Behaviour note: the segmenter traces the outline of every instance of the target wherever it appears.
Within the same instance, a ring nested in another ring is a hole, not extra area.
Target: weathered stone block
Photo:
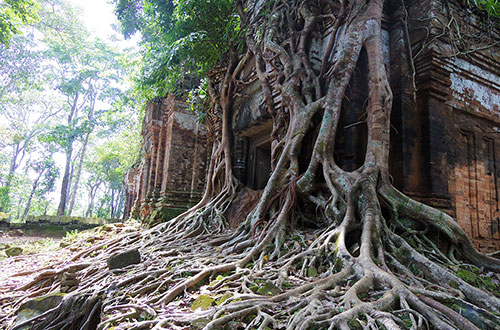
[[[130,265],[137,264],[141,262],[141,257],[139,252],[138,249],[133,249],[118,254],[110,257],[108,258],[107,263],[109,270],[114,269],[123,268]]]
[[[14,256],[18,256],[22,254],[23,253],[23,249],[19,247],[10,247],[5,250],[5,254],[10,257]]]
[[[16,325],[20,324],[51,309],[56,307],[60,304],[64,297],[64,294],[56,293],[32,299],[22,304],[19,308],[16,320]],[[25,327],[28,328],[28,326]]]

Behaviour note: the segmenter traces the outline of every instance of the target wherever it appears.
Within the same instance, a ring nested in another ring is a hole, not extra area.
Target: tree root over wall
[[[67,294],[59,306],[10,329],[21,329],[23,325],[31,324],[33,329],[123,329],[194,329],[199,323],[203,329],[306,329],[364,328],[413,329],[496,329],[500,323],[499,312],[499,298],[492,292],[476,288],[456,274],[459,269],[473,269],[471,265],[456,262],[443,255],[430,243],[426,243],[421,233],[412,233],[417,246],[410,245],[396,229],[390,229],[383,223],[365,219],[358,242],[346,244],[345,238],[354,233],[347,233],[345,224],[314,230],[296,229],[276,246],[272,244],[282,224],[277,222],[250,248],[223,247],[218,244],[228,238],[223,236],[202,235],[194,238],[174,239],[157,227],[145,232],[124,235],[104,246],[89,248],[75,254],[71,263],[61,263],[52,269],[41,271],[32,281],[17,289],[22,295],[3,301],[16,307],[27,296],[42,295],[60,290],[60,275],[72,269],[78,276],[81,286],[75,291]],[[113,271],[107,270],[106,259],[111,253],[138,246],[143,256],[142,263]],[[190,306],[199,295],[211,297],[215,300],[206,310],[191,311]],[[15,315],[3,315],[2,322],[8,323]],[[382,244],[379,235],[385,237]]]
[[[176,218],[143,232],[133,233],[77,253],[69,264],[40,273],[33,281],[17,289],[29,296],[60,290],[58,275],[75,266],[80,283],[79,288],[66,296],[58,307],[26,322],[36,329],[311,329],[496,329],[500,326],[500,294],[497,287],[481,275],[488,271],[492,277],[500,272],[500,261],[483,255],[476,251],[462,229],[447,215],[404,196],[391,185],[388,169],[391,93],[384,64],[381,35],[382,0],[330,1],[251,2],[241,14],[247,28],[247,55],[231,57],[224,78],[213,83],[209,92],[222,121],[221,134],[213,149],[206,194],[197,206]],[[267,108],[274,119],[272,151],[273,171],[258,203],[237,231],[226,233],[223,215],[236,194],[238,185],[231,172],[230,126],[232,99],[241,85],[243,68],[253,60]],[[367,142],[363,166],[349,173],[336,164],[334,143],[345,93],[360,56],[366,56],[368,67],[368,95],[366,110]],[[319,70],[313,69],[308,55],[312,34],[323,24],[329,24],[332,36]],[[110,272],[104,261],[115,252],[135,247],[141,251],[143,263]],[[298,163],[306,134],[313,134],[314,145],[306,169]],[[191,311],[191,302],[201,293],[210,303],[206,310]],[[275,88],[282,94],[282,106],[275,110],[272,96]],[[306,204],[316,209],[316,216],[308,216],[300,210]],[[8,303],[18,306],[21,300],[11,299]]]

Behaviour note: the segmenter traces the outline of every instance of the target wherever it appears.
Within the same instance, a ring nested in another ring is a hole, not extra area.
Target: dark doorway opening
[[[346,91],[343,101],[337,130],[335,140],[335,160],[340,167],[344,170],[350,172],[354,171],[364,164],[368,137],[368,129],[366,121],[366,110],[368,99],[368,61],[366,51],[362,49],[357,65]]]
[[[263,189],[266,185],[271,173],[271,142],[268,134],[260,139],[251,139],[249,147],[249,168],[247,184],[249,188],[258,190],[259,189]]]

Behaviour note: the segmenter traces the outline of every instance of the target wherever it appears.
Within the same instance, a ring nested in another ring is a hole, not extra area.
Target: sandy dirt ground
[[[65,249],[55,249],[59,244],[62,238],[60,235],[55,236],[33,232],[27,232],[20,235],[14,231],[3,230],[0,234],[0,244],[5,245],[19,246],[24,249],[27,245],[31,245],[29,253],[18,256],[6,258],[0,261],[0,291],[8,289],[12,290],[29,280],[38,270],[43,268],[58,260],[62,259],[70,252]],[[47,246],[50,239],[53,243],[52,247]],[[36,244],[38,241],[39,245]]]
[[[18,236],[12,235],[13,231],[2,231],[0,234],[0,244],[21,244],[29,242],[41,241],[50,238],[56,241],[60,241],[63,237],[44,234],[31,233],[23,234],[22,236]]]

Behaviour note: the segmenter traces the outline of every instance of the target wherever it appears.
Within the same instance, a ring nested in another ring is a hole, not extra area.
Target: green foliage
[[[189,91],[188,94],[188,99],[187,101],[189,105],[189,110],[190,110],[196,113],[198,121],[202,123],[204,122],[207,116],[207,110],[208,108],[207,103],[209,100],[207,89],[207,79],[202,79],[198,87]]]
[[[51,153],[43,156],[36,160],[29,166],[33,169],[35,173],[40,174],[40,182],[38,182],[38,188],[35,193],[37,197],[42,198],[46,193],[54,191],[56,179],[57,179],[59,175],[59,171],[53,158],[53,154]]]
[[[80,182],[91,182],[108,167],[100,186],[103,190],[93,189],[94,197],[103,199],[99,206],[101,215],[110,214],[108,207],[120,208],[117,199],[106,195],[108,189],[113,188],[115,196],[121,196],[123,175],[126,166],[136,160],[138,150],[139,114],[137,114],[138,104],[144,103],[128,76],[138,71],[139,55],[124,51],[119,51],[109,43],[94,37],[88,32],[79,18],[82,14],[65,0],[19,0],[4,2],[0,1],[0,16],[5,6],[20,5],[41,2],[37,14],[40,19],[20,27],[24,34],[11,36],[9,48],[0,44],[0,142],[0,210],[12,213],[15,219],[25,210],[31,214],[51,213],[54,207],[50,194],[55,188],[55,182],[59,175],[60,162],[55,162],[55,153],[65,153],[70,162],[72,187],[67,188],[75,198],[75,210],[80,211],[87,200],[83,195],[90,192],[90,184],[77,191],[75,177],[82,159],[92,161],[94,153],[102,153],[100,140],[112,141],[121,140],[121,149],[111,148],[109,153],[119,154],[119,160],[114,162],[111,156],[101,162],[102,169],[89,173],[84,165]],[[134,146],[127,149],[126,144]]]
[[[82,136],[86,131],[84,127],[71,125],[58,124],[50,128],[45,132],[39,136],[39,141],[44,143],[55,147],[59,147],[63,150],[67,150],[72,144],[76,138]]]
[[[89,189],[95,191],[100,187],[102,194],[95,209],[97,217],[106,217],[117,216],[110,213],[116,200],[110,197],[117,198],[122,192],[122,187],[123,179],[126,173],[136,162],[138,158],[140,146],[140,139],[138,133],[138,129],[134,128],[134,122],[131,122],[132,126],[127,130],[123,130],[121,133],[111,137],[106,142],[95,145],[89,154],[84,164],[84,168],[87,175],[86,184]],[[90,215],[93,211],[92,204],[89,209]]]
[[[72,242],[76,241],[80,233],[79,232],[76,228],[75,230],[73,230],[66,232],[66,234],[64,238],[65,241],[69,242],[73,243]]]
[[[500,2],[497,0],[467,0],[468,5],[473,5],[477,7],[482,10],[486,11],[489,15],[493,17],[500,18]]]
[[[457,276],[466,282],[472,285],[489,291],[495,293],[500,296],[500,283],[492,281],[491,275],[484,274],[481,270],[474,266],[466,266],[457,270]]]
[[[136,139],[132,136],[127,137],[122,135],[122,139],[114,139],[106,142],[100,146],[96,146],[89,158],[85,163],[85,166],[89,173],[90,173],[102,180],[109,183],[112,189],[120,189],[125,173],[133,164],[137,158],[139,146],[138,139]]]
[[[240,41],[240,19],[237,14],[232,0],[197,1],[187,0],[174,1],[154,0],[114,0],[117,16],[121,23],[122,30],[126,37],[137,31],[141,32],[144,63],[141,73],[140,86],[143,93],[147,99],[165,95],[166,91],[181,94],[196,87],[209,69],[225,56],[231,47]]]
[[[34,21],[38,18],[37,13],[39,6],[35,0],[4,0],[0,2],[0,44],[9,45],[9,39],[15,34],[19,33],[19,27],[21,23],[26,23]]]
[[[4,210],[3,211],[10,209],[11,203],[10,194],[9,196],[10,191],[10,187],[8,186],[3,186],[5,187],[0,187],[0,210]]]
[[[9,47],[0,44],[0,58],[3,58],[0,62],[0,75],[1,79],[0,88],[0,99],[5,100],[9,95],[12,99],[12,93],[30,90],[42,90],[42,82],[40,62],[42,51],[32,46],[36,45],[35,35],[30,31],[26,30],[23,35],[16,35],[9,40]]]

